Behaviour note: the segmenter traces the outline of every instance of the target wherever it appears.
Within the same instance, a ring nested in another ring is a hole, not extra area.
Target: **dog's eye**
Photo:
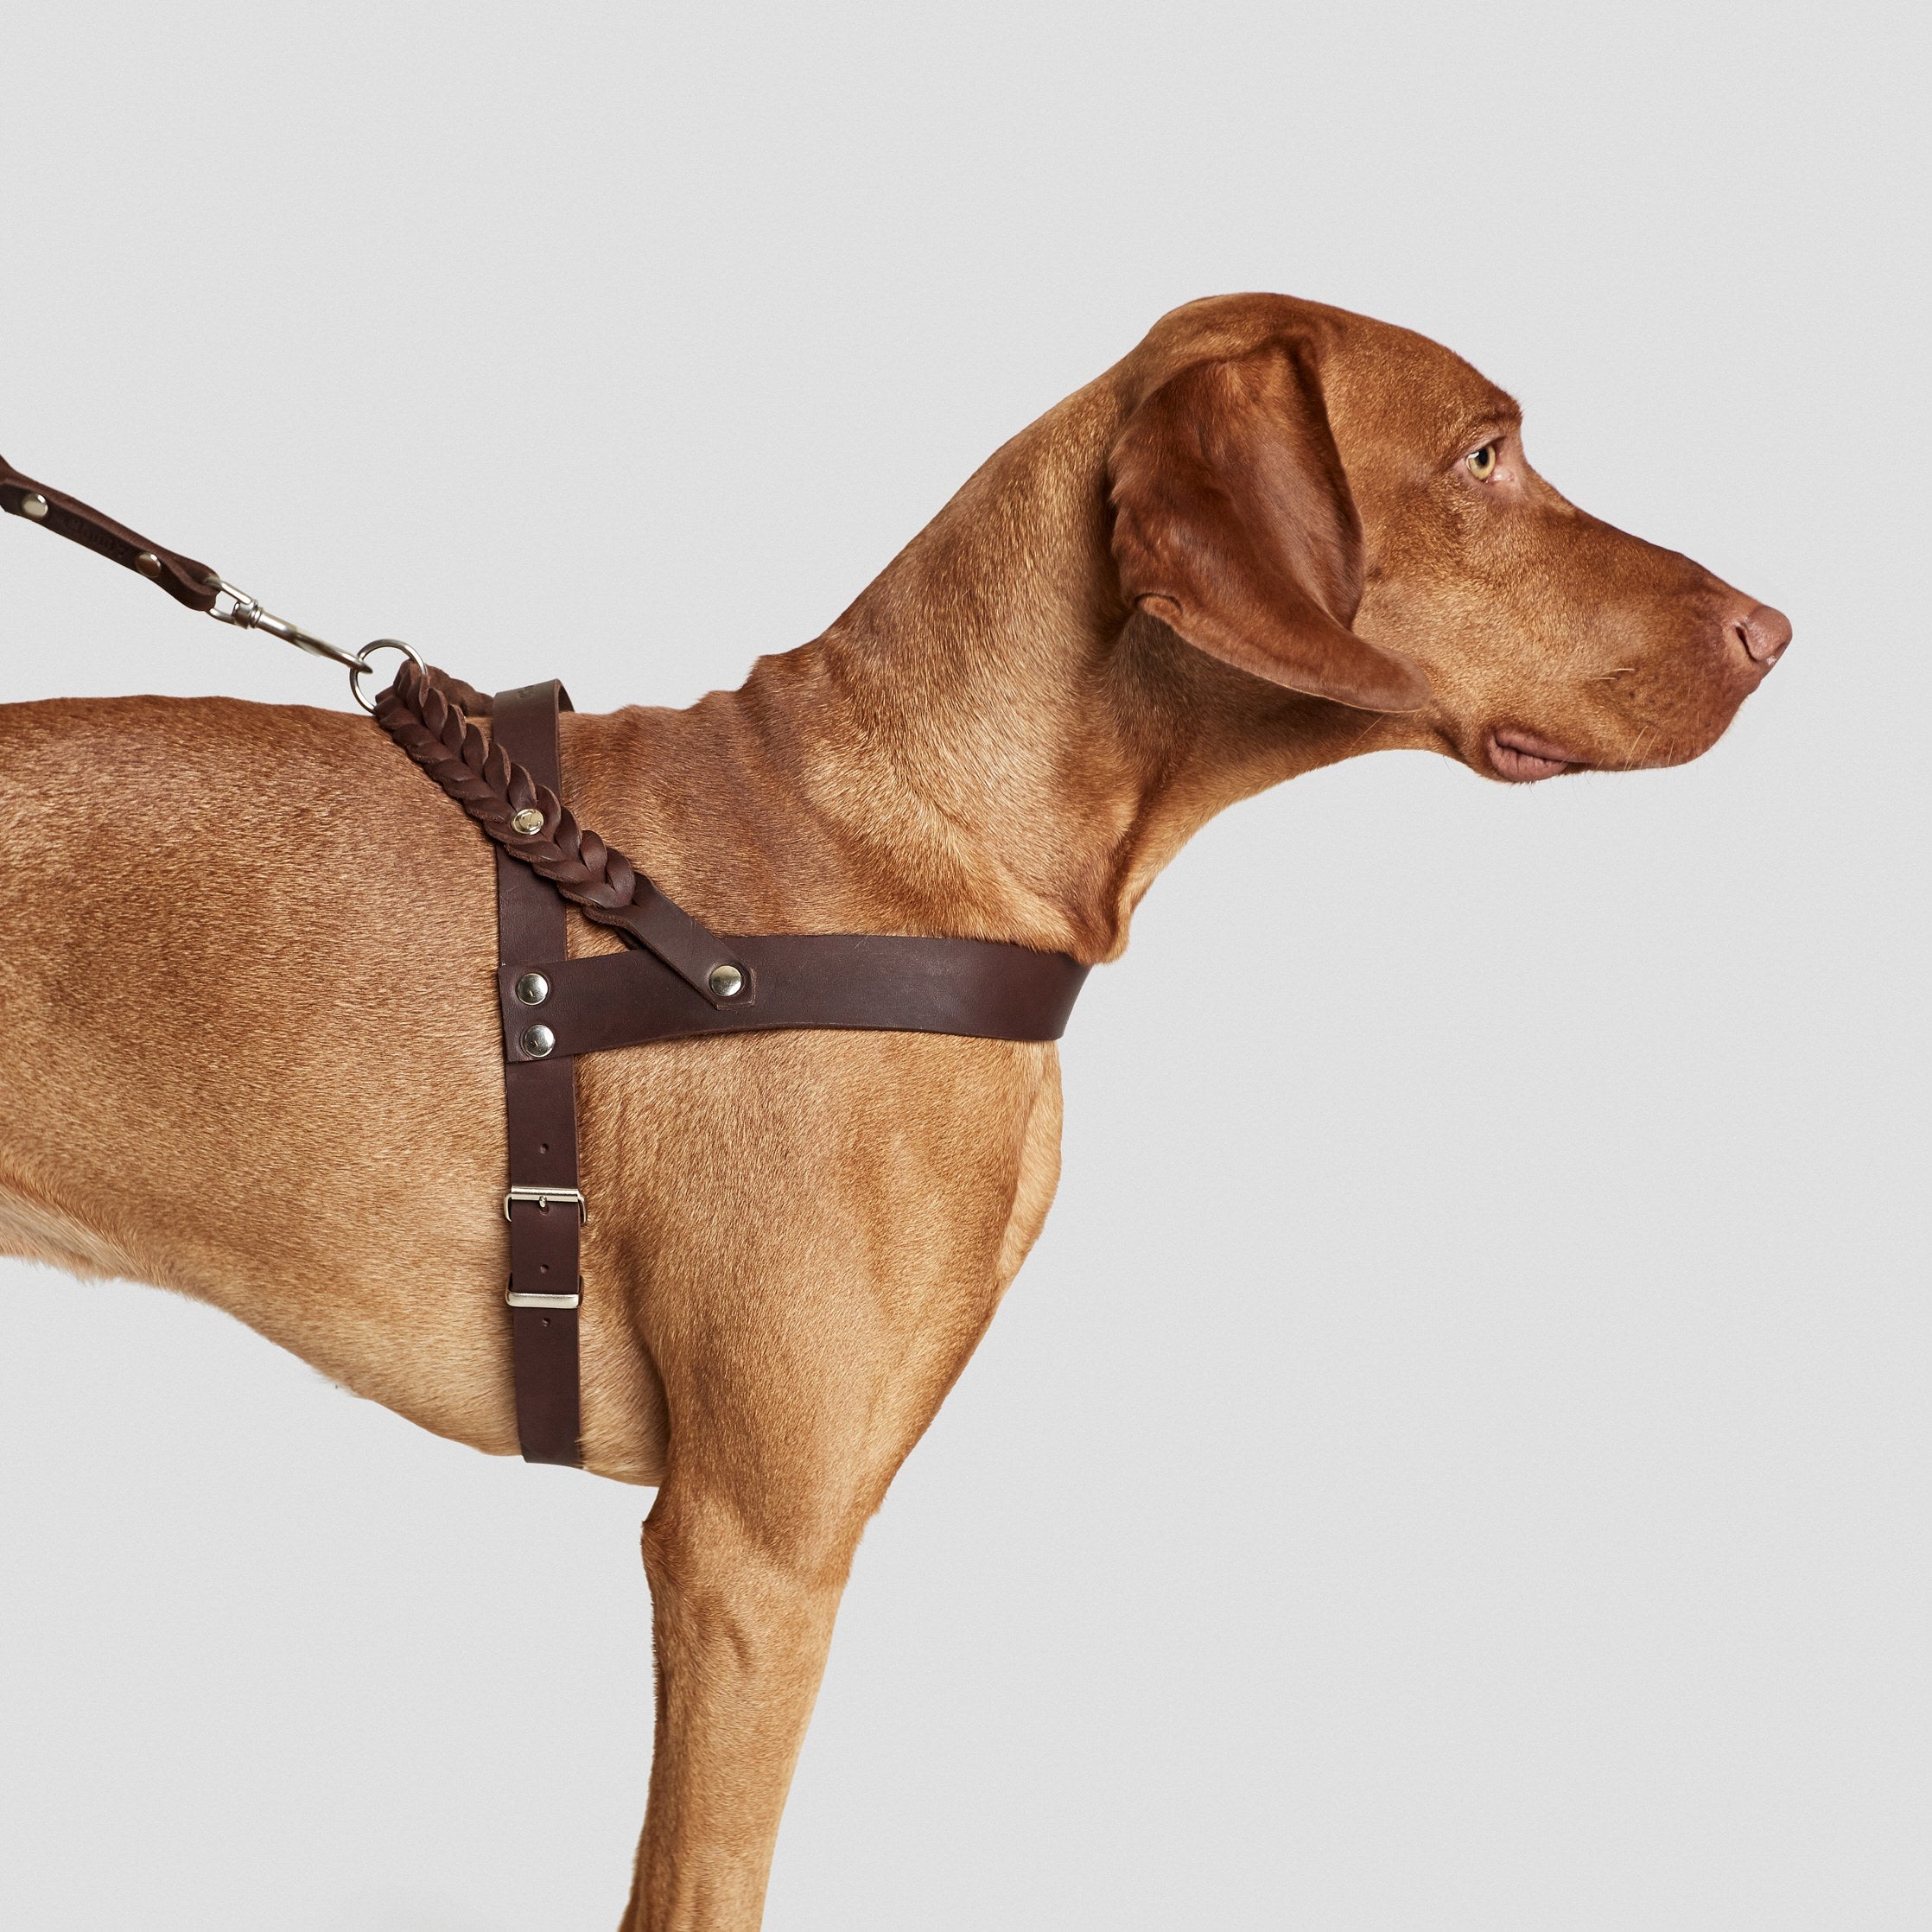
[[[1478,480],[1486,480],[1494,473],[1497,461],[1497,446],[1492,443],[1484,446],[1469,455],[1465,460],[1467,468]]]

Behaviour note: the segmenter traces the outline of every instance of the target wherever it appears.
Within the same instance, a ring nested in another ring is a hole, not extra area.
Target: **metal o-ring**
[[[374,705],[363,697],[359,679],[372,669],[369,660],[372,653],[385,650],[397,651],[408,658],[420,672],[425,669],[422,659],[411,646],[399,639],[380,639],[368,643],[355,653],[355,661],[348,670],[352,695],[358,706],[368,713],[373,714]]]

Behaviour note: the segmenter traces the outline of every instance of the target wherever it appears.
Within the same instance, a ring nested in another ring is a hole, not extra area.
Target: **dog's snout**
[[[1767,670],[1777,662],[1791,641],[1793,630],[1790,621],[1783,613],[1771,607],[1759,603],[1741,617],[1733,618],[1730,628],[1751,659]]]

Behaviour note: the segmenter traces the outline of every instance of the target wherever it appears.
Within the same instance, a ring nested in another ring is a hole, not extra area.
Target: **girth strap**
[[[523,1457],[529,1461],[574,1465],[581,1464],[579,1333],[582,1204],[579,1175],[573,1062],[568,1057],[529,1057],[530,1008],[513,1001],[505,1076],[509,1186],[504,1208],[510,1223],[509,1301],[518,1427]],[[525,975],[554,973],[567,954],[567,906],[553,887],[500,847],[496,848],[499,968],[513,988]],[[560,683],[553,680],[499,694],[493,699],[493,736],[511,757],[555,793],[562,791],[557,715],[570,703]]]

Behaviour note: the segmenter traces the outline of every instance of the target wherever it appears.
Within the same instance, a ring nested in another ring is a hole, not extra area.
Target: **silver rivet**
[[[512,829],[520,835],[531,836],[542,832],[544,827],[544,816],[541,810],[533,807],[521,809],[512,816],[511,823]]]
[[[47,499],[37,493],[28,493],[23,497],[20,505],[21,514],[29,518],[38,519],[45,518],[48,514],[50,506]]]
[[[715,965],[709,972],[707,983],[714,995],[721,999],[729,999],[739,994],[745,985],[745,976],[738,967],[728,963]]]
[[[152,551],[143,550],[138,554],[135,560],[136,566],[143,574],[153,578],[158,578],[162,572],[162,563],[157,555]]]
[[[549,982],[542,974],[533,972],[522,975],[515,983],[515,997],[519,1002],[527,1006],[539,1006],[547,999],[550,990]]]
[[[524,1053],[533,1058],[542,1058],[549,1056],[554,1049],[556,1039],[550,1029],[542,1025],[535,1025],[524,1030],[520,1038],[520,1045]]]

